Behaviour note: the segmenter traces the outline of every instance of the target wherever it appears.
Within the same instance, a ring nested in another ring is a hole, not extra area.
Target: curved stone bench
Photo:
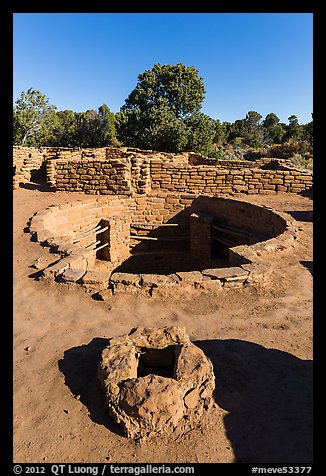
[[[80,284],[89,291],[100,292],[105,291],[106,295],[121,292],[141,292],[151,296],[156,294],[168,295],[191,288],[207,291],[256,282],[260,282],[263,275],[268,273],[268,267],[264,259],[265,252],[277,252],[291,247],[296,237],[295,220],[288,214],[274,210],[269,207],[256,205],[243,201],[218,197],[176,194],[156,194],[146,197],[129,197],[121,196],[89,197],[66,204],[52,206],[35,214],[30,223],[30,231],[37,241],[55,248],[56,252],[61,254],[61,258],[43,270],[43,278],[51,280],[55,280],[70,284]],[[177,271],[165,274],[117,272],[125,260],[130,257],[133,246],[130,229],[139,223],[176,228],[174,222],[176,214],[183,214],[183,227],[187,219],[194,232],[192,236],[200,236],[196,241],[190,239],[184,247],[189,247],[193,257],[201,251],[201,241],[210,225],[206,223],[204,215],[206,211],[213,217],[220,217],[221,224],[214,228],[230,228],[238,226],[238,235],[248,234],[245,230],[251,230],[253,235],[261,233],[265,237],[261,241],[248,239],[247,244],[232,245],[228,249],[228,267],[216,268],[210,264],[200,271]],[[95,246],[101,247],[95,232],[86,230],[103,229],[110,227],[109,260],[100,268]],[[104,220],[107,224],[101,225]]]

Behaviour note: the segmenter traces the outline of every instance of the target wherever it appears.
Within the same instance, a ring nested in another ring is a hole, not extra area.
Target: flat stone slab
[[[57,260],[48,266],[43,272],[45,276],[54,277],[55,277],[61,274],[66,270],[69,268],[69,257],[66,257],[59,260]]]
[[[97,293],[99,300],[105,301],[106,300],[111,298],[112,296],[112,290],[110,289],[106,289],[102,290]]]
[[[69,269],[65,270],[62,276],[62,281],[65,282],[75,282],[79,280],[85,275],[86,271],[82,269],[77,269],[67,268]]]
[[[110,339],[109,344],[103,351],[101,360],[98,367],[98,377],[105,392],[107,409],[116,422],[122,426],[127,436],[138,440],[148,437],[172,431],[178,428],[182,430],[197,425],[202,420],[204,412],[210,409],[214,402],[213,393],[215,386],[215,380],[212,363],[205,355],[203,351],[191,342],[184,327],[178,326],[158,328],[145,328],[139,327],[131,330],[129,334]]]
[[[141,277],[141,282],[142,286],[151,287],[155,287],[173,284],[175,283],[175,281],[172,277],[167,275],[149,274],[142,274]]]
[[[114,272],[110,277],[110,282],[114,284],[116,283],[120,283],[126,285],[132,285],[137,286],[140,284],[141,276],[138,274],[128,273]]]
[[[263,263],[251,263],[249,264],[243,264],[243,268],[250,273],[254,273],[255,275],[260,277],[266,275],[266,274],[271,272],[271,266],[267,264]]]
[[[209,276],[214,279],[217,279],[226,280],[229,278],[234,278],[239,277],[243,278],[247,276],[249,272],[240,267],[229,267],[227,268],[220,268],[206,269],[202,271],[202,274],[205,275]]]
[[[203,276],[201,272],[199,271],[190,271],[188,272],[176,272],[176,275],[180,278],[182,282],[192,282],[190,283],[198,282],[196,283],[203,281]]]
[[[103,272],[105,271],[102,271],[88,270],[82,280],[84,284],[103,284],[108,283],[109,279],[109,271]]]

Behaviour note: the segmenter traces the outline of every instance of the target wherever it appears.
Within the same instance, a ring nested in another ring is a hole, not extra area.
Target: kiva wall
[[[228,245],[221,257],[225,267],[231,266],[248,266],[239,270],[241,280],[245,278],[261,264],[260,259],[261,252],[283,249],[291,245],[295,235],[295,230],[292,226],[291,217],[283,213],[234,199],[192,195],[159,191],[146,196],[112,196],[90,197],[64,204],[51,206],[35,214],[30,223],[29,230],[34,235],[34,239],[53,248],[56,253],[61,253],[61,258],[43,270],[45,278],[62,280],[67,283],[77,282],[93,289],[106,289],[111,285],[116,293],[119,287],[131,284],[139,287],[140,281],[151,290],[164,280],[162,273],[170,275],[178,271],[178,277],[166,277],[167,283],[175,280],[179,283],[187,284],[188,278],[194,286],[197,279],[209,281],[208,286],[216,284],[216,275],[211,278],[203,277],[198,270],[205,270],[215,273],[216,261],[216,243],[223,242],[223,227],[230,230],[233,226],[233,243]],[[152,270],[156,259],[161,259],[165,251],[173,252],[173,263],[166,259],[159,262],[160,276],[145,270],[148,265]],[[98,267],[96,258],[107,260],[105,266]],[[103,258],[99,253],[103,244],[108,255]],[[141,260],[130,263],[130,258],[136,258]],[[143,266],[140,276],[139,263]],[[181,247],[176,246],[181,238]],[[105,231],[105,239],[100,241]],[[226,270],[222,271],[222,280]],[[221,261],[216,268],[221,268]],[[244,238],[248,231],[248,239]],[[231,274],[236,271],[232,267]],[[217,282],[220,289],[221,283]]]

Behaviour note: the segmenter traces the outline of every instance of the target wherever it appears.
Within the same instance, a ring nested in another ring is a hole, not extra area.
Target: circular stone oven
[[[209,410],[214,402],[213,393],[215,386],[215,380],[212,363],[199,348],[191,342],[184,327],[176,326],[160,328],[134,328],[129,334],[110,339],[109,344],[102,354],[102,358],[98,368],[98,377],[105,392],[108,411],[118,424],[122,426],[127,436],[137,439],[161,434],[179,428],[181,431],[197,424],[202,418],[205,411]]]
[[[264,206],[255,205],[242,200],[228,198],[172,193],[166,194],[161,191],[144,196],[137,195],[130,197],[112,195],[108,196],[90,197],[70,203],[50,207],[35,214],[30,223],[30,231],[36,240],[51,247],[53,251],[61,255],[59,260],[42,270],[43,278],[70,284],[79,284],[91,291],[110,293],[127,292],[143,292],[149,295],[159,293],[175,295],[176,291],[191,287],[208,291],[231,286],[238,286],[259,279],[268,272],[264,257],[265,252],[277,252],[291,246],[296,236],[295,223],[291,216]]]

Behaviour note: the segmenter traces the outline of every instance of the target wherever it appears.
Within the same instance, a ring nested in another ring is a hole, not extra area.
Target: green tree
[[[213,143],[220,145],[224,144],[227,140],[229,129],[230,123],[226,122],[221,123],[217,118],[214,122],[214,128],[215,130],[213,139]]]
[[[285,133],[285,129],[282,126],[279,121],[280,121],[277,115],[273,113],[266,114],[266,116],[262,124],[264,140],[264,144],[277,144],[281,143]]]
[[[51,137],[49,141],[49,145],[54,146],[69,147],[73,147],[77,146],[76,139],[76,113],[71,110],[64,110],[56,112],[55,124],[52,133]]]
[[[54,126],[55,114],[56,107],[50,104],[47,98],[40,91],[29,88],[27,92],[22,92],[19,99],[16,100],[13,112],[13,140],[15,145],[23,145],[28,146],[45,145],[51,134]]]
[[[118,129],[120,132],[119,138],[122,139],[125,145],[147,149],[167,151],[177,151],[185,149],[188,140],[187,129],[183,120],[176,118],[167,106],[163,106],[160,108],[152,108],[140,114],[138,108],[132,112],[120,111],[118,114]]]
[[[306,141],[312,146],[313,146],[313,120],[303,125],[302,128],[302,138]]]
[[[237,119],[234,123],[226,125],[227,137],[227,142],[239,142],[248,145],[252,147],[261,147],[263,140],[263,131],[261,123],[262,116],[258,112],[254,111],[249,111],[244,119]]]
[[[98,115],[98,141],[99,147],[103,147],[112,145],[113,146],[119,146],[120,144],[116,136],[116,123],[115,114],[110,111],[109,107],[105,104],[104,104],[98,108],[97,117]]]
[[[291,115],[288,119],[288,124],[286,128],[286,132],[284,137],[284,141],[287,141],[291,139],[295,141],[299,140],[301,139],[302,131],[301,127],[298,121],[298,119],[296,115]]]
[[[194,131],[195,123],[202,128],[205,120],[198,115],[204,96],[205,91],[202,78],[198,77],[198,71],[192,66],[186,66],[180,63],[176,65],[167,65],[155,64],[153,68],[138,75],[138,83],[125,102],[117,116],[117,126],[118,138],[126,145],[143,148],[150,148],[158,150],[175,151],[184,150],[190,142],[190,132]],[[202,142],[197,142],[199,147],[203,146]],[[190,115],[194,115],[193,120]]]
[[[186,127],[187,127],[188,141],[186,146],[186,150],[195,151],[205,155],[210,151],[212,142],[216,133],[216,128],[215,121],[211,118],[204,114],[199,112],[195,112],[188,117],[185,121]]]
[[[261,123],[262,115],[255,111],[249,111],[246,115],[244,122],[243,142],[248,145],[254,147],[261,147],[263,140],[263,135]]]
[[[233,123],[229,123],[227,127],[227,143],[231,143],[238,140],[242,141],[242,140],[246,134],[246,126],[245,119],[238,119]]]
[[[75,140],[79,147],[97,147],[97,139],[98,127],[97,114],[95,110],[91,109],[84,112],[76,113],[76,127]]]
[[[127,99],[122,109],[126,111],[133,109],[138,106],[142,112],[154,108],[156,109],[164,105],[168,107],[173,112],[174,116],[179,118],[200,109],[204,96],[205,91],[202,78],[198,78],[198,71],[192,66],[186,66],[180,63],[176,65],[167,65],[155,64],[152,69],[138,75],[138,83]]]
[[[68,110],[60,111],[56,114],[57,118],[56,126],[53,135],[51,145],[74,147],[93,147],[118,146],[119,144],[116,138],[115,127],[115,117],[106,104],[102,104],[97,111],[91,109],[84,112],[75,112]]]

